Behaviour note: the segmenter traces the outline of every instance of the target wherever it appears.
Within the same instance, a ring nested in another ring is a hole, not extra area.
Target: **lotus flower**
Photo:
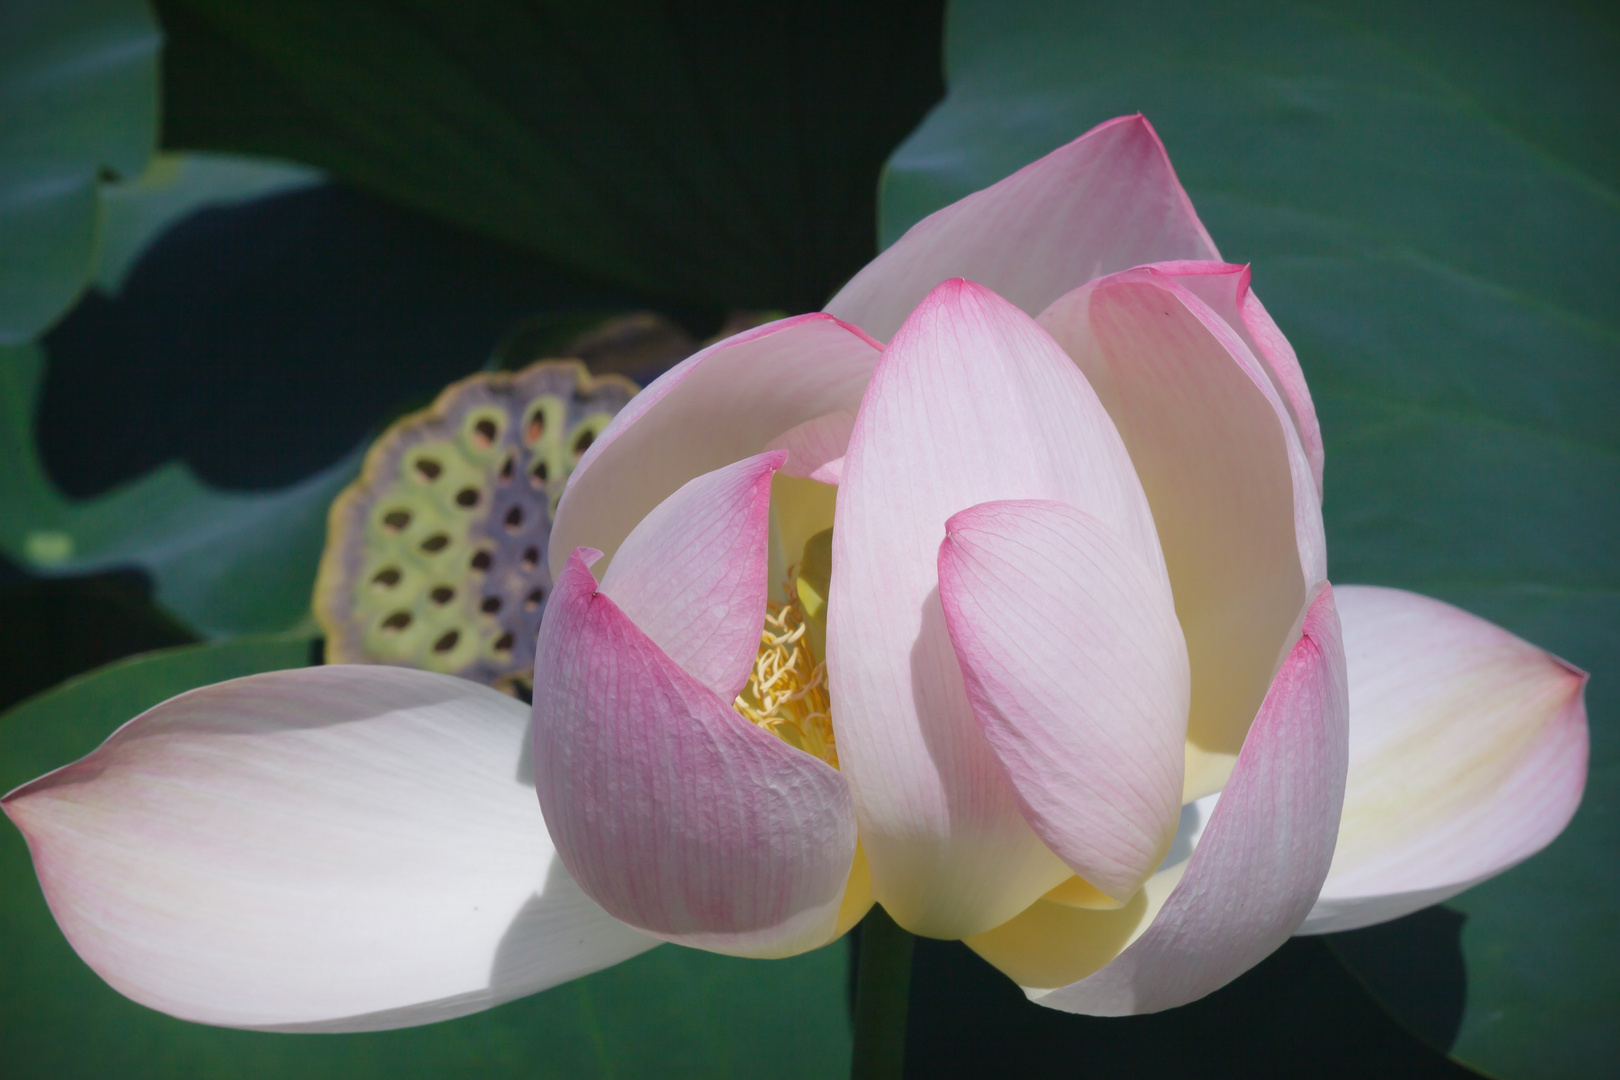
[[[540,633],[533,711],[469,682],[399,668],[335,667],[267,674],[191,691],[134,719],[91,755],[6,796],[56,918],[85,961],[129,997],[190,1020],[255,1028],[351,1030],[401,1026],[468,1012],[605,967],[664,940],[751,957],[792,955],[835,939],[877,901],[908,930],[964,940],[1046,1006],[1101,1015],[1151,1011],[1190,1001],[1228,982],[1294,934],[1366,925],[1433,903],[1524,859],[1557,836],[1580,800],[1586,766],[1585,675],[1502,630],[1442,603],[1395,590],[1329,586],[1321,516],[1323,440],[1295,354],[1252,292],[1247,268],[1221,262],[1146,120],[1126,116],[924,220],[847,284],[823,313],[785,319],[727,339],[684,361],[632,401],[589,449],[561,503],[549,554],[556,583]]]

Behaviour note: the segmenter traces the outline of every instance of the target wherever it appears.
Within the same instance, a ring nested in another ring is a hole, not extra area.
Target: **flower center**
[[[768,603],[758,654],[746,685],[734,702],[734,708],[749,720],[790,744],[838,768],[826,676],[826,664],[816,660],[807,637],[806,615],[794,583],[796,575],[790,572],[789,582],[783,586],[785,601]]]

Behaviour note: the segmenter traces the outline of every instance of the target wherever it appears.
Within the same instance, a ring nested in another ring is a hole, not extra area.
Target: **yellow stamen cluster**
[[[790,744],[838,767],[826,680],[826,664],[815,659],[806,637],[805,612],[792,588],[785,588],[786,602],[768,603],[760,647],[747,684],[734,702],[734,708],[749,720]]]

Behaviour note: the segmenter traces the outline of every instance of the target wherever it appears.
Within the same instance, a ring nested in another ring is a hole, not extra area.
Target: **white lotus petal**
[[[1580,803],[1587,774],[1588,732],[1584,704],[1585,674],[1487,621],[1428,597],[1393,589],[1353,586],[1338,589],[1350,675],[1350,765],[1344,812],[1332,868],[1302,933],[1350,929],[1392,919],[1445,899],[1528,858],[1560,833]]]
[[[657,943],[608,916],[582,893],[552,851],[524,753],[528,708],[488,688],[447,676],[382,666],[334,666],[257,675],[203,688],[168,700],[124,726],[91,755],[6,795],[3,808],[26,836],[50,908],[75,949],[111,985],[134,1000],[188,1020],[231,1026],[291,1030],[360,1031],[420,1024],[474,1012],[617,963]]]

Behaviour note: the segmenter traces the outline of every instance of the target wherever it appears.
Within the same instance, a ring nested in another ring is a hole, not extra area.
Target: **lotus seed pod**
[[[448,386],[428,409],[399,420],[369,450],[360,477],[333,502],[314,598],[315,616],[325,632],[327,662],[396,664],[452,674],[523,695],[531,682],[534,644],[551,581],[545,557],[552,519],[568,475],[598,433],[637,390],[621,375],[592,376],[580,361],[544,360],[517,372],[483,372]]]

